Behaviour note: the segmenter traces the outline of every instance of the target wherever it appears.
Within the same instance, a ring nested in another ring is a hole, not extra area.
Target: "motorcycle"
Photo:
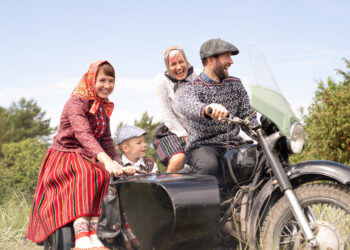
[[[350,249],[350,167],[333,161],[317,160],[302,162],[291,165],[289,159],[290,155],[300,153],[303,149],[305,135],[302,124],[298,120],[287,101],[279,89],[261,53],[255,47],[250,47],[249,51],[258,84],[250,86],[251,106],[261,114],[261,125],[253,129],[248,127],[254,114],[244,119],[237,117],[222,118],[226,121],[228,131],[233,125],[240,126],[248,136],[255,139],[235,148],[228,148],[223,160],[228,173],[229,181],[219,181],[213,176],[206,176],[190,174],[150,174],[128,177],[112,181],[109,185],[116,190],[113,194],[119,198],[118,206],[120,217],[113,226],[115,233],[107,235],[100,231],[98,236],[111,248],[123,249],[121,234],[125,218],[139,243],[139,249],[315,249]]]

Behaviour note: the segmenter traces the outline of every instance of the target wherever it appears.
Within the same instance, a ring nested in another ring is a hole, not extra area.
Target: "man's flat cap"
[[[227,52],[231,52],[232,55],[236,55],[240,52],[239,51],[235,46],[230,43],[225,41],[218,38],[219,39],[211,39],[203,43],[200,49],[200,55],[201,59],[207,58],[208,57],[217,55],[222,54]]]

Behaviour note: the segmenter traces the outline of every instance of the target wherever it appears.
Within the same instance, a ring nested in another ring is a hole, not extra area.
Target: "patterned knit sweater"
[[[208,144],[221,146],[225,145],[227,138],[227,123],[211,119],[204,114],[204,110],[206,106],[212,103],[222,104],[232,115],[243,119],[250,115],[254,111],[249,104],[249,98],[247,93],[239,78],[231,77],[230,76],[219,83],[212,81],[210,81],[203,71],[200,76],[191,83],[187,84],[181,93],[180,100],[180,111],[186,116],[188,132],[189,135],[186,147],[186,152],[195,146]],[[240,127],[236,125],[231,125],[232,129],[229,135],[229,140],[231,145],[241,145],[242,139],[239,135]],[[251,128],[259,125],[256,119],[252,119]]]

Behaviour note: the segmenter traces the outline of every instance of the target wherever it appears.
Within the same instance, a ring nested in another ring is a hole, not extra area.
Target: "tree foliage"
[[[8,119],[7,118],[6,109],[5,109],[1,107],[0,108],[0,146],[4,140],[5,142],[6,140],[6,135],[7,123]]]
[[[36,186],[40,165],[47,148],[47,144],[39,141],[35,138],[28,138],[19,142],[15,142],[2,145],[1,150],[3,157],[0,158],[0,171],[2,176],[0,179],[0,203],[9,198],[13,191],[19,191],[25,195],[28,199],[34,193]]]
[[[37,104],[34,100],[27,100],[23,98],[16,103],[12,103],[10,107],[7,109],[0,107],[0,145],[5,144],[3,143],[18,142],[27,138],[43,138],[48,136],[56,129],[50,127],[50,119],[44,119],[45,114]]]
[[[305,127],[307,138],[304,152],[296,159],[301,160],[320,159],[331,160],[350,165],[350,61],[345,59],[347,71],[337,70],[337,73],[341,75],[343,79],[338,83],[329,77],[326,84],[322,81],[320,81],[312,103],[308,108],[308,114],[304,116]]]
[[[28,197],[33,194],[36,186],[37,177],[40,164],[47,147],[46,143],[38,141],[49,136],[55,128],[50,128],[50,119],[44,119],[45,114],[34,100],[27,100],[23,98],[16,103],[12,103],[8,109],[0,107],[0,171],[2,176],[0,179],[0,203],[4,201],[10,197],[14,191],[19,191],[24,193]]]

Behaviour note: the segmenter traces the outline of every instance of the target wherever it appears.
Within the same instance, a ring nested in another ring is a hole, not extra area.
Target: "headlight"
[[[296,122],[292,124],[290,132],[290,138],[288,142],[289,149],[290,149],[292,153],[297,154],[298,154],[303,150],[305,134],[302,124],[298,122]]]

